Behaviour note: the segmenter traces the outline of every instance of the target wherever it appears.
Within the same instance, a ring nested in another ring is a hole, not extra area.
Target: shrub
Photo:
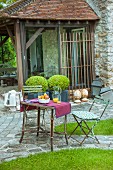
[[[31,86],[42,85],[42,90],[45,91],[48,89],[48,83],[46,79],[44,77],[40,76],[31,76],[31,77],[27,79],[25,83],[27,86]]]
[[[62,75],[54,75],[48,79],[48,86],[50,90],[53,90],[54,87],[57,86],[61,88],[62,90],[66,90],[68,87],[70,82],[68,78],[66,76]]]

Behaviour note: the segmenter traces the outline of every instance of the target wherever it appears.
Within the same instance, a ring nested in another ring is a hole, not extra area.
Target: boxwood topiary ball
[[[25,83],[27,86],[31,86],[42,85],[42,90],[45,91],[48,89],[48,83],[46,79],[44,77],[40,76],[31,76],[31,77],[27,79]]]
[[[51,76],[48,80],[48,85],[50,90],[53,90],[54,85],[55,86],[59,86],[62,90],[66,90],[68,87],[70,82],[68,78],[66,76],[62,75],[55,75]]]

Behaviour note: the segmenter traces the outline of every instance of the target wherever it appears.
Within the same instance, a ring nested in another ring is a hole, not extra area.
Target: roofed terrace
[[[50,29],[58,29],[58,33],[60,36],[60,27],[73,29],[71,28],[89,27],[94,26],[95,21],[99,19],[99,18],[96,14],[87,3],[85,0],[32,0],[20,0],[8,7],[0,11],[0,35],[8,37],[11,37],[13,44],[15,47],[17,54],[17,61],[19,89],[22,87],[23,81],[24,80],[25,80],[27,76],[25,72],[23,74],[23,62],[27,63],[24,59],[24,56],[26,56],[26,51],[30,46],[32,43],[29,41],[34,41],[42,32],[42,31]],[[35,29],[35,38],[32,36],[31,40],[26,41],[26,32],[31,28]],[[0,43],[1,47],[5,42],[6,38]]]

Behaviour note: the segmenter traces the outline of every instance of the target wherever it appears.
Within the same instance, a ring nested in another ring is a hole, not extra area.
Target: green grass
[[[0,170],[53,170],[51,169],[58,170],[64,170],[62,169],[69,170],[113,170],[113,150],[90,149],[89,149],[74,149],[70,150],[61,150],[57,152],[42,153],[40,154],[31,155],[26,158],[19,158],[15,160],[13,160],[9,162],[5,162],[1,164],[0,165]],[[111,119],[107,120],[100,121],[97,125],[95,129],[95,134],[106,135],[113,135],[113,120]],[[69,134],[70,134],[75,126],[75,123],[68,123],[67,127],[68,133]],[[61,126],[57,126],[56,129],[58,131],[63,131],[63,125],[59,125]],[[80,129],[79,129],[76,134],[81,134]],[[92,123],[93,122],[90,122],[90,126]]]
[[[95,126],[94,131],[95,135],[113,135],[113,119],[109,119],[107,120],[102,120]],[[77,124],[78,123],[68,123],[67,126],[67,134],[70,134],[73,130]],[[62,132],[64,131],[64,125],[62,124],[60,125],[55,127],[55,131]],[[75,132],[74,134],[79,135],[81,135],[82,134],[80,128],[78,128]],[[92,122],[88,122],[88,124],[90,127],[93,123]]]
[[[5,162],[1,164],[0,165],[0,170],[64,170],[107,170],[113,170],[113,150],[109,150],[91,149],[74,149],[72,150],[61,150],[57,152],[41,153],[42,154],[31,155],[26,158],[20,158],[9,162]]]

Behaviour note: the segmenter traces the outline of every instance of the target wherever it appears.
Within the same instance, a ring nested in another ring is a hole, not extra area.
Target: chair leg
[[[87,134],[86,132],[83,128],[83,125],[82,127],[82,131],[85,135],[84,139],[80,142],[80,145],[82,145],[82,144],[85,140],[86,138],[90,137],[94,139],[95,137],[95,141],[96,140],[98,144],[100,143],[96,136],[94,134],[93,130],[95,126],[97,123],[95,123],[90,129],[87,123],[85,122],[87,121],[82,121],[85,123],[86,127],[84,128],[88,129],[88,130]],[[91,135],[90,136],[90,134],[91,134]]]
[[[68,139],[72,136],[78,127],[79,127],[80,123],[78,121],[78,124],[72,132],[68,137]]]
[[[26,110],[24,108],[23,119],[22,128],[22,132],[19,142],[20,144],[22,141],[24,136],[25,128],[26,116]]]
[[[42,115],[42,125],[45,126],[45,110],[44,108]]]
[[[77,123],[77,125],[70,135],[69,135],[68,139],[72,136],[79,126],[81,130],[81,133],[82,131],[85,136],[82,141],[77,141],[79,140],[75,139],[80,145],[82,145],[86,138],[90,137],[94,139],[94,137],[98,144],[99,142],[99,141],[95,135],[94,134],[93,130],[96,125],[98,122],[96,121],[94,125],[90,128],[86,122],[85,120],[78,121],[78,119],[73,115],[74,118]],[[88,132],[85,131],[84,128],[88,130]],[[83,122],[85,125],[86,126],[83,126]]]
[[[68,144],[67,131],[67,115],[65,115],[64,124],[64,130],[66,142],[67,146]]]
[[[82,127],[82,122],[84,121],[80,120],[82,121],[78,121],[76,117],[74,117],[78,125],[77,125],[68,138],[69,139],[77,129],[79,126],[82,132],[83,130],[83,133],[85,133],[84,129]],[[75,138],[75,140],[81,145],[83,143],[81,142]],[[73,116],[74,116],[74,115],[73,114]]]

